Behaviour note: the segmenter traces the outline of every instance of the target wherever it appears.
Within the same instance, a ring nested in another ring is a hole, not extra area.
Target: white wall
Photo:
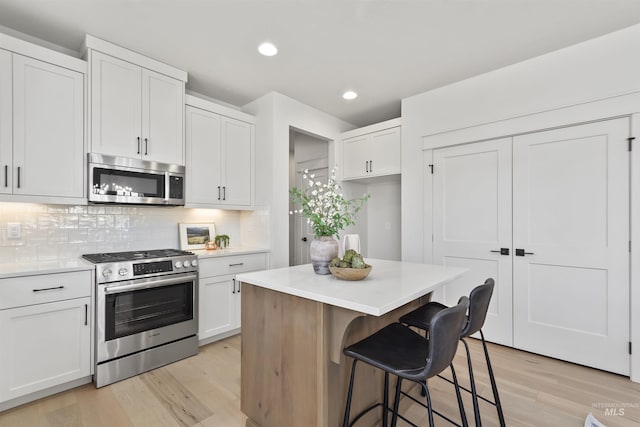
[[[244,106],[243,110],[256,116],[256,203],[259,209],[267,209],[269,217],[269,243],[271,251],[270,263],[272,268],[289,266],[289,224],[289,132],[291,127],[331,141],[329,145],[329,165],[334,165],[333,142],[339,133],[353,129],[352,125],[276,92],[272,92]]]
[[[430,261],[431,257],[429,237],[431,233],[430,176],[423,174],[433,147],[533,131],[560,125],[640,112],[640,55],[636,54],[640,41],[640,24],[616,32],[498,70],[402,100],[402,256],[404,260]],[[640,309],[640,261],[634,254],[631,259],[631,339],[636,349],[631,357],[631,379],[640,382]],[[636,234],[640,220],[640,202],[635,195],[640,187],[640,175],[636,173],[639,159],[635,147],[632,162],[632,233]],[[635,115],[633,131],[637,139],[640,120]],[[632,242],[632,254],[640,251],[637,236]]]

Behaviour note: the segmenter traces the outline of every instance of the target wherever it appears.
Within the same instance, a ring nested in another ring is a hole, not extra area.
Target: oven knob
[[[104,277],[108,277],[112,274],[112,270],[108,269],[106,270],[104,270],[102,274],[103,274]]]
[[[122,276],[126,276],[128,274],[128,270],[125,268],[121,268],[118,272],[119,275]]]
[[[183,263],[185,268],[188,268],[190,266],[190,262],[189,260],[185,260]]]
[[[198,265],[198,261],[195,259],[191,261],[191,265],[194,267],[196,267]]]
[[[175,264],[174,264],[177,269],[178,267],[178,269],[183,267],[183,265],[181,261],[176,261]]]

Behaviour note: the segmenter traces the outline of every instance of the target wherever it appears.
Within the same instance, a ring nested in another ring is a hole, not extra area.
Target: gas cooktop
[[[162,249],[158,250],[138,251],[117,252],[107,253],[85,254],[81,256],[89,261],[97,264],[102,263],[109,263],[140,260],[147,259],[172,257],[188,255],[193,255],[193,252],[184,251],[175,249]]]

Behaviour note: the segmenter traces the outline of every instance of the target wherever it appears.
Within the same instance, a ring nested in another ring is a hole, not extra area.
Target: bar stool
[[[479,398],[495,406],[497,411],[501,427],[506,425],[495,379],[485,339],[482,331],[495,283],[492,278],[488,278],[485,282],[472,290],[469,297],[469,313],[460,338],[464,344],[466,352],[470,379],[471,391],[461,386],[459,387],[471,393],[474,409],[474,415],[476,426],[481,426],[481,420],[478,399]],[[480,333],[482,343],[489,376],[494,398],[493,402],[477,394],[470,353],[468,344],[464,338],[471,336],[476,332]],[[404,324],[425,330],[427,337],[430,333],[430,322],[432,318],[448,306],[436,302],[430,302],[401,317],[399,321]]]
[[[343,349],[345,355],[354,358],[352,366],[343,422],[343,427],[351,426],[372,409],[382,405],[382,426],[387,426],[389,403],[388,396],[389,374],[397,376],[392,422],[392,426],[396,426],[397,422],[402,380],[406,379],[420,384],[426,396],[426,405],[419,403],[427,408],[430,426],[433,426],[433,412],[458,426],[460,426],[445,416],[433,410],[426,380],[439,374],[449,366],[451,370],[463,426],[468,426],[455,371],[452,362],[458,346],[461,331],[465,323],[465,316],[469,303],[468,297],[462,297],[457,305],[440,311],[430,321],[430,336],[426,338],[400,323],[393,323],[364,339]],[[357,415],[353,421],[349,422],[356,364],[358,360],[385,371],[383,402],[374,404]],[[415,426],[404,417],[399,417]]]

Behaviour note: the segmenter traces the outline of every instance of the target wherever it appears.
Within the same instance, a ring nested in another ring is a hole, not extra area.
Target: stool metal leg
[[[453,363],[449,365],[451,370],[457,399],[463,427],[468,427],[468,422],[466,416],[462,399],[459,385],[453,364]],[[477,423],[477,419],[476,422],[476,426],[479,427],[482,425]]]
[[[348,427],[349,425],[350,409],[352,397],[353,387],[354,382],[355,370],[357,359],[354,359],[352,366],[348,391],[344,417],[343,422],[343,427]]]
[[[383,399],[382,422],[382,427],[387,427],[388,418],[389,398],[388,394],[389,380],[389,373],[385,371],[384,384]]]
[[[481,339],[484,351],[490,380],[494,397],[495,405],[497,409],[500,425],[501,427],[505,427],[506,425],[502,407],[500,401],[497,387],[489,356],[488,350],[484,336],[482,330],[480,330]]]
[[[391,425],[392,427],[396,427],[397,425],[397,421],[399,410],[399,405],[401,390],[402,377],[397,377],[395,396],[393,410],[392,421]]]
[[[434,426],[434,420],[433,415],[432,404],[429,391],[426,382],[422,383],[420,383],[425,393],[425,398],[426,398],[428,414],[429,424],[430,427]]]
[[[464,338],[461,338],[461,340],[464,344],[465,349],[467,358],[469,374],[471,392],[473,405],[475,422],[478,427],[482,425],[481,420],[480,414],[480,410],[478,400],[477,390],[473,371],[472,364],[471,356],[468,344]]]

